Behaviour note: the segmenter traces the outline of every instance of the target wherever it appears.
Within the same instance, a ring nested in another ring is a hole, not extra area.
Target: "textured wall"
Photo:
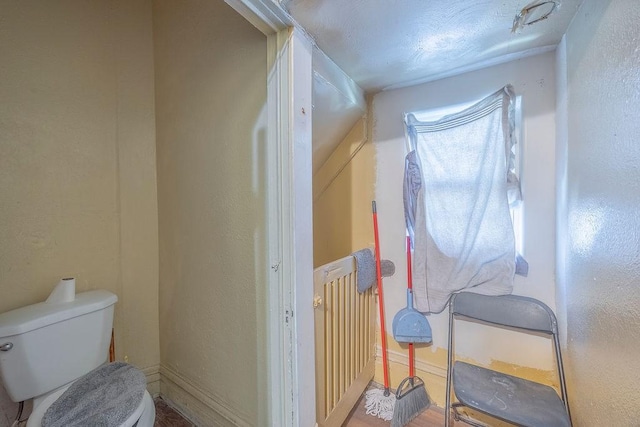
[[[118,0],[110,2],[113,12],[112,27],[117,69],[117,120],[116,125],[117,151],[119,230],[119,255],[121,288],[119,292],[121,316],[119,327],[120,340],[116,347],[116,355],[120,358],[127,357],[129,362],[144,368],[149,380],[157,383],[149,390],[153,393],[159,392],[158,371],[160,360],[159,345],[158,296],[158,238],[155,119],[153,60],[152,0]]]
[[[555,201],[554,197],[555,115],[555,67],[554,54],[550,52],[544,54],[417,86],[378,93],[373,100],[373,140],[376,150],[377,177],[375,195],[378,205],[382,257],[391,259],[397,266],[396,276],[384,280],[388,331],[395,313],[406,305],[405,227],[402,194],[405,147],[403,113],[453,106],[478,100],[509,83],[513,84],[516,94],[522,96],[523,125],[521,146],[523,151],[522,180],[524,204],[523,251],[530,267],[527,279],[516,275],[513,293],[536,297],[555,309]],[[537,337],[509,336],[505,333],[487,333],[487,327],[475,325],[465,325],[458,329],[459,339],[457,349],[460,353],[485,365],[491,365],[498,369],[517,369],[526,376],[544,382],[551,382],[549,371],[554,366],[548,340]],[[448,326],[448,317],[446,312],[429,316],[433,332],[434,345],[417,349],[418,369],[424,369],[430,392],[438,404],[444,404],[444,382]],[[389,343],[398,361],[406,361],[406,352],[390,338]],[[406,366],[398,366],[398,370],[392,370],[392,383],[396,384],[406,376]],[[503,344],[495,348],[488,344],[488,338],[504,339]],[[513,339],[518,339],[518,345],[511,344]]]
[[[560,176],[567,207],[559,212],[567,226],[558,230],[558,238],[565,252],[560,254],[559,266],[564,275],[561,281],[566,299],[566,322],[568,334],[568,369],[574,424],[582,426],[622,425],[637,425],[640,414],[640,402],[637,391],[640,378],[637,362],[640,349],[640,229],[637,212],[640,201],[640,155],[638,109],[640,101],[640,11],[636,0],[586,0],[566,35],[566,84],[565,90],[567,113],[566,133],[568,140],[561,141],[566,151],[566,176]]]
[[[313,177],[314,199],[314,216],[313,220],[314,234],[314,266],[318,267],[326,263],[343,257],[359,249],[373,245],[374,241],[371,208],[375,179],[374,149],[372,144],[367,143],[367,121],[365,117],[358,121],[329,158]]]
[[[261,366],[266,355],[258,350],[258,333],[263,334],[263,322],[256,307],[265,303],[258,298],[265,285],[266,258],[265,153],[261,117],[266,101],[266,38],[222,1],[198,0],[154,1],[154,22],[160,250],[160,321],[162,393],[178,402],[206,425],[228,424],[227,417],[242,425],[258,425],[261,407],[268,402],[259,388],[265,384],[266,372]]]
[[[3,1],[0,31],[0,198],[0,312],[43,300],[62,276],[76,275],[78,291],[100,288],[108,289],[118,294],[119,302],[116,307],[116,345],[118,357],[129,356],[130,361],[150,372],[157,368],[159,357],[157,306],[157,227],[151,5],[150,1],[66,1],[52,2],[44,1]],[[0,427],[5,425],[4,413],[0,413]]]

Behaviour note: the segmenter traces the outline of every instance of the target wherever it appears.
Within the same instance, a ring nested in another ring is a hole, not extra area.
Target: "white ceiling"
[[[511,32],[515,15],[534,1],[528,0],[281,0],[281,5],[314,39],[318,46],[367,93],[424,82],[480,68],[541,51],[553,49],[561,39],[582,0],[555,0],[560,5],[549,18],[522,28],[515,33]],[[550,6],[546,5],[536,9],[530,17]]]

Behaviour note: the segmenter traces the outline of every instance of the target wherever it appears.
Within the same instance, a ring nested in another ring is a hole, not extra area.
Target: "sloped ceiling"
[[[313,172],[317,172],[352,126],[365,112],[364,94],[418,84],[478,69],[554,49],[561,39],[583,0],[302,0],[281,0],[280,4],[313,39],[318,47],[314,53],[314,89]],[[548,13],[552,12],[546,19],[514,29],[514,22],[517,15],[521,14],[526,25]]]
[[[555,48],[583,0],[530,1],[525,0],[282,0],[281,5],[314,39],[318,46],[367,93],[425,82]],[[538,3],[547,3],[532,11],[529,20],[536,18],[555,5],[557,9],[546,19],[512,32],[514,18],[523,8]]]
[[[312,54],[313,74],[313,133],[312,138],[313,160],[313,173],[315,174],[328,159],[331,154],[358,120],[366,113],[366,103],[363,90],[319,48],[315,47]]]

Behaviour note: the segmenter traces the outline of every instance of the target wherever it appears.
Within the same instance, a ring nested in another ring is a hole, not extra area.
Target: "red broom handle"
[[[409,374],[410,378],[415,376],[414,355],[414,346],[413,342],[408,344],[409,352]]]
[[[406,236],[406,241],[407,267],[408,281],[407,286],[408,290],[412,293],[412,272],[411,245],[411,241],[410,236]],[[411,341],[408,345],[409,355],[409,377],[415,377],[414,354],[414,345]]]
[[[377,283],[377,287],[379,298],[379,310],[381,334],[381,338],[382,356],[385,392],[389,393],[389,375],[388,370],[386,333],[385,326],[384,303],[382,281],[381,264],[379,238],[377,215],[376,202],[372,201],[373,223],[374,227],[375,249]]]

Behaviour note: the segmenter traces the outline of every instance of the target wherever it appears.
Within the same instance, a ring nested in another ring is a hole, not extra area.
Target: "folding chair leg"
[[[476,427],[490,427],[486,424],[475,420],[466,415],[460,414],[457,410],[458,407],[464,407],[464,405],[460,403],[452,403],[452,413],[454,420],[463,422],[469,425]]]
[[[451,303],[449,305],[449,320],[448,343],[448,357],[447,368],[446,391],[445,418],[445,427],[450,427],[451,425],[452,408],[451,403],[451,386],[452,380],[453,358],[454,351],[453,346],[453,327],[454,327],[452,310]]]

